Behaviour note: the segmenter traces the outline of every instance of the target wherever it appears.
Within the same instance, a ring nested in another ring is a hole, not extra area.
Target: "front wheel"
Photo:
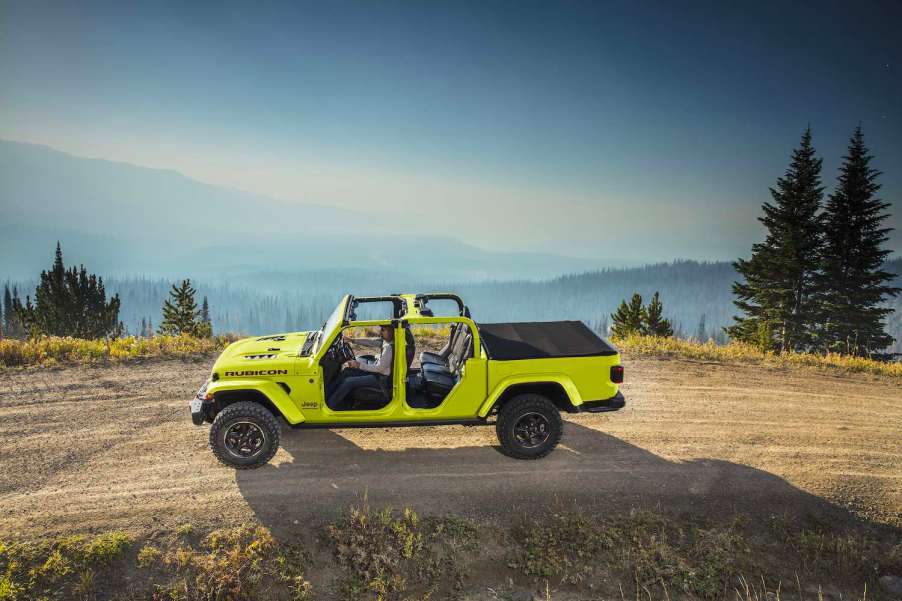
[[[538,459],[550,453],[558,444],[562,435],[563,423],[558,408],[547,398],[538,394],[522,394],[505,403],[499,412],[496,424],[496,432],[503,451],[509,456],[520,459]]]
[[[253,402],[238,402],[228,406],[217,415],[211,426],[209,436],[209,444],[213,453],[220,462],[237,469],[254,469],[266,464],[274,455],[278,449],[280,440],[280,430],[279,423],[270,411],[261,405]]]

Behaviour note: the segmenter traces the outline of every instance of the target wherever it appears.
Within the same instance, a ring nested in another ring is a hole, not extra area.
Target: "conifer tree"
[[[198,337],[207,338],[212,335],[212,323],[210,315],[208,299],[206,295],[204,295],[202,303],[202,307],[200,313],[200,318],[195,330],[194,335]]]
[[[16,307],[20,302],[17,285],[13,285],[11,300],[11,305],[6,306],[6,314],[5,316],[8,320],[8,336],[14,338],[19,338],[24,336],[25,332],[18,314]]]
[[[670,321],[663,318],[663,307],[660,298],[659,292],[656,291],[653,296],[645,312],[644,333],[657,337],[673,337],[673,329]]]
[[[28,296],[24,305],[13,295],[13,303],[18,320],[32,336],[44,335],[69,336],[88,339],[119,336],[124,329],[118,318],[120,303],[119,296],[115,295],[107,302],[103,279],[88,273],[85,267],[65,269],[61,249],[58,242],[52,269],[41,273],[40,282],[35,291],[34,304]]]
[[[764,217],[758,218],[767,229],[766,241],[753,245],[751,259],[738,259],[733,265],[744,281],[733,283],[734,303],[745,315],[734,318],[736,323],[727,329],[728,334],[735,339],[782,351],[803,350],[810,348],[813,342],[813,328],[818,318],[818,306],[814,294],[819,252],[822,242],[822,220],[818,215],[823,195],[820,176],[822,160],[815,156],[810,127],[803,134],[799,148],[793,152],[791,162],[784,175],[770,191],[774,203],[763,204]]]
[[[0,307],[0,326],[2,326],[2,332],[0,332],[0,337],[12,337],[11,319],[13,312],[12,295],[8,284],[4,284],[4,290],[3,303]]]
[[[641,296],[637,293],[632,295],[629,305],[624,299],[612,317],[612,322],[611,335],[619,337],[624,337],[633,334],[643,334],[646,318],[646,314]]]
[[[891,251],[884,247],[891,229],[883,226],[888,216],[886,210],[890,205],[876,196],[882,185],[876,182],[880,172],[870,166],[872,156],[864,143],[861,126],[855,129],[849,143],[848,152],[840,169],[836,190],[830,195],[826,204],[824,219],[825,242],[821,255],[821,271],[818,282],[821,315],[819,333],[820,347],[827,351],[857,355],[870,355],[892,344],[893,338],[886,333],[883,320],[893,309],[883,306],[885,297],[897,295],[901,289],[890,286],[894,276],[883,269],[884,261]]]
[[[170,299],[166,300],[162,309],[163,320],[158,329],[158,334],[169,335],[178,335],[183,334],[201,337],[210,336],[209,325],[201,320],[201,312],[197,308],[195,297],[196,291],[191,285],[190,279],[184,279],[179,286],[173,284],[170,293]]]

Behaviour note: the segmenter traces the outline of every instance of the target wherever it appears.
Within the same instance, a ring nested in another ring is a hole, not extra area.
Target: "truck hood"
[[[289,357],[296,357],[310,333],[306,331],[270,335],[240,339],[230,344],[222,353],[216,363],[215,367],[225,363],[233,364],[237,362],[257,364]]]

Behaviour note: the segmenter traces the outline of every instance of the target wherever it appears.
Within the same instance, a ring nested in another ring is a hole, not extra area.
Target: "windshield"
[[[344,297],[326,320],[321,329],[317,332],[316,349],[314,352],[318,351],[323,342],[341,323],[344,317],[347,297]]]

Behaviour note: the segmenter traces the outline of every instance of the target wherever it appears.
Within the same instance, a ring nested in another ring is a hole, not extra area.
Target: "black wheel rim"
[[[538,413],[529,413],[520,417],[514,425],[514,437],[521,446],[525,448],[532,448],[540,446],[548,440],[550,436],[550,424],[546,417]]]
[[[235,457],[244,458],[251,458],[260,452],[264,447],[266,440],[265,434],[261,428],[252,422],[243,421],[234,423],[227,428],[224,437],[224,442],[226,450]]]

